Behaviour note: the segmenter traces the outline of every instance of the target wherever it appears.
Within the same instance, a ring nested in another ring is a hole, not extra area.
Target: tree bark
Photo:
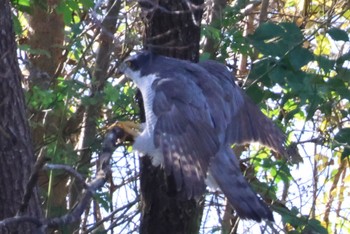
[[[175,233],[198,233],[199,231],[204,204],[204,199],[199,201],[191,200],[183,200],[176,189],[173,176],[166,176],[164,170],[158,167],[153,167],[149,157],[141,157],[140,179],[142,200],[142,213],[140,229],[140,233],[144,234],[153,233],[151,234],[164,233],[170,234]],[[144,48],[158,54],[197,62],[199,58],[200,23],[203,11],[203,0],[179,1],[172,1],[162,0],[158,1],[139,1],[142,8],[143,18],[145,22],[145,29]],[[140,120],[145,120],[143,115]]]
[[[207,8],[207,15],[210,26],[211,26],[217,29],[221,29],[224,14],[224,10],[227,5],[227,0],[210,0],[206,2]],[[220,44],[220,41],[211,37],[207,37],[205,43],[203,47],[203,51],[209,54],[211,59],[215,59],[218,48]]]
[[[0,220],[5,218],[14,216],[18,213],[32,168],[34,164],[34,156],[31,136],[25,108],[25,103],[23,91],[21,85],[22,78],[17,59],[15,37],[12,22],[11,13],[11,9],[7,0],[0,0],[0,99],[0,186],[1,190],[0,201]],[[33,217],[41,218],[41,208],[38,196],[37,189],[33,188],[32,196],[27,205],[27,208],[24,214]],[[36,227],[28,223],[18,223],[20,224],[0,229],[0,233],[35,233]]]
[[[199,59],[200,24],[202,17],[204,4],[204,0],[173,1],[165,0],[140,0],[139,2],[142,8],[142,12],[145,25],[144,47],[158,54],[197,62]]]

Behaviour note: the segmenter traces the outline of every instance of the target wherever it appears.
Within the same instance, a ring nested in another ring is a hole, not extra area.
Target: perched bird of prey
[[[151,156],[154,166],[162,165],[168,175],[173,174],[178,191],[183,192],[187,198],[198,198],[205,192],[206,184],[215,189],[221,189],[240,217],[244,219],[263,220],[273,220],[273,215],[269,208],[251,188],[240,171],[239,163],[231,148],[233,143],[259,142],[282,154],[286,153],[284,147],[285,137],[282,133],[259,109],[243,92],[235,83],[232,75],[223,64],[213,61],[208,61],[197,63],[156,55],[148,51],[144,51],[126,59],[119,69],[132,80],[141,91],[144,103],[146,121],[140,133],[128,132],[136,137],[132,148],[142,154]]]

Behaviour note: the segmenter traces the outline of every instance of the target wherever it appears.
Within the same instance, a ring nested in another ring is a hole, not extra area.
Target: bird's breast
[[[152,164],[155,166],[163,165],[164,159],[162,154],[161,149],[155,147],[154,142],[154,130],[158,119],[153,110],[153,105],[155,96],[155,92],[152,88],[152,84],[158,77],[155,75],[150,75],[143,77],[135,82],[137,86],[140,90],[142,95],[145,113],[146,120],[144,129],[140,136],[136,138],[136,140],[134,144],[134,148],[140,152],[147,155],[151,156],[152,160]]]
[[[151,90],[151,87],[147,87],[147,89],[141,90],[141,91],[143,98],[145,114],[146,122],[144,131],[145,130],[150,131],[148,132],[153,133],[157,120],[157,116],[154,114],[153,109],[153,104],[155,95],[154,91]]]

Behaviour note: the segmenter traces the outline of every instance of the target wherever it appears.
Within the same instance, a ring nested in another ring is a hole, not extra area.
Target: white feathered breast
[[[140,76],[140,72],[135,72],[130,76],[136,85],[140,90],[142,94],[145,112],[146,121],[145,126],[141,134],[136,138],[133,146],[134,150],[135,150],[144,155],[148,155],[152,157],[152,164],[155,166],[163,165],[164,159],[162,154],[161,149],[155,147],[154,142],[154,131],[155,125],[157,121],[157,117],[153,111],[153,104],[155,93],[152,89],[152,84],[158,77],[154,74],[142,77]]]

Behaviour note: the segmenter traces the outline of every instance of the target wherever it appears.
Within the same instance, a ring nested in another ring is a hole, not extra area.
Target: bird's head
[[[120,72],[124,73],[124,74],[135,82],[143,76],[147,75],[147,68],[151,65],[153,58],[154,60],[155,55],[148,51],[143,51],[127,58],[120,66],[119,69]]]

